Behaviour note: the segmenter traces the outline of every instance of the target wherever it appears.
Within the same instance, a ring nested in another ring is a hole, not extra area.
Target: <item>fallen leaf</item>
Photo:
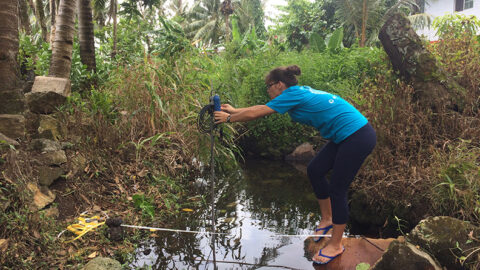
[[[182,211],[187,212],[193,212],[193,209],[187,208],[183,208]]]
[[[88,254],[88,258],[90,258],[91,259],[96,257],[97,255],[97,251],[94,252],[89,255]]]
[[[0,251],[3,253],[5,253],[8,247],[8,240],[6,239],[0,239]]]

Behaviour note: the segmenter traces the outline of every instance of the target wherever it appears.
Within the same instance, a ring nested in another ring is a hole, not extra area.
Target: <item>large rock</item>
[[[60,151],[54,151],[43,153],[40,158],[42,162],[46,165],[56,165],[58,166],[67,162],[67,158],[65,152],[62,150],[58,150]]]
[[[415,96],[421,103],[433,109],[434,111],[443,106],[449,105],[449,89],[460,87],[454,81],[448,80],[438,67],[434,57],[423,45],[419,37],[412,28],[409,19],[404,15],[400,13],[395,13],[387,19],[379,34],[379,38],[395,69],[409,82],[413,84]]]
[[[66,97],[54,92],[32,92],[27,94],[26,95],[26,100],[30,111],[35,113],[42,114],[49,114],[55,112],[57,108],[64,104],[66,100]]]
[[[418,249],[418,248],[411,244],[407,242],[393,241],[389,246],[387,250],[371,269],[372,270],[402,270],[406,269],[413,270],[442,270],[438,263],[427,253]]]
[[[22,89],[16,89],[14,90],[4,91],[0,91],[0,99],[1,103],[0,110],[0,114],[22,114],[25,110],[25,98]]]
[[[420,222],[410,233],[406,238],[412,243],[420,246],[426,250],[436,258],[440,264],[450,270],[457,269],[465,269],[465,266],[472,265],[480,261],[480,254],[478,253],[468,257],[463,266],[457,258],[466,257],[474,248],[478,248],[478,244],[471,237],[478,239],[480,238],[480,228],[466,222],[451,217],[443,216],[441,217],[430,217]]]
[[[102,257],[97,257],[85,265],[85,267],[81,270],[121,270],[122,268],[120,262],[117,261],[113,259]]]
[[[49,187],[54,181],[62,176],[65,172],[61,167],[53,166],[40,166],[38,169],[38,181],[40,185]]]
[[[29,146],[29,149],[41,152],[49,152],[58,151],[62,150],[62,147],[60,143],[56,141],[40,138],[42,139],[36,139],[32,140]]]
[[[394,239],[383,239],[361,238],[345,238],[341,241],[345,248],[344,253],[327,265],[327,268],[315,267],[315,269],[327,269],[331,270],[356,269],[356,266],[361,263],[372,265],[382,256],[383,252]],[[311,259],[320,249],[324,247],[329,239],[325,238],[318,242],[314,242],[311,237],[304,242],[306,255]]]
[[[33,85],[31,93],[26,94],[26,100],[29,108],[32,112],[40,114],[48,114],[54,112],[57,108],[65,103],[66,99],[70,94],[71,88],[70,80],[65,78],[46,77],[42,76],[37,76]]]
[[[24,116],[20,115],[12,114],[0,114],[0,132],[4,134],[6,136],[12,139],[23,138],[25,135],[25,120]]]
[[[57,140],[61,139],[62,135],[60,128],[59,122],[53,117],[49,115],[40,115],[39,120],[39,126],[37,130],[38,132],[38,137],[41,138],[49,139],[53,140]]]
[[[36,210],[40,210],[44,208],[55,200],[56,196],[55,194],[46,187],[41,186],[41,187],[34,183],[29,183],[28,182],[27,187],[33,194],[32,207]]]
[[[297,147],[293,152],[284,158],[288,161],[308,161],[312,160],[315,155],[315,152],[312,145],[310,143],[306,142]]]
[[[71,88],[70,80],[65,78],[48,77],[42,76],[36,76],[35,79],[32,89],[32,92],[38,92],[36,93],[42,92],[46,93],[47,92],[53,92],[66,97],[70,96]]]

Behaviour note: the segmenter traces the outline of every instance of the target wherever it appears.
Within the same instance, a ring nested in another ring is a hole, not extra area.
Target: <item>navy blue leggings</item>
[[[376,134],[371,124],[367,124],[338,144],[331,142],[327,143],[310,163],[307,169],[308,176],[311,182],[315,194],[318,199],[325,199],[330,198],[332,207],[332,219],[334,224],[346,224],[348,220],[348,210],[347,195],[348,189],[355,176],[366,158],[373,150],[376,144]],[[329,181],[327,181],[326,176],[330,170],[333,170]]]

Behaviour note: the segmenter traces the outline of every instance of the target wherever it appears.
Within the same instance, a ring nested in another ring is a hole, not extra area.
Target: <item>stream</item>
[[[136,251],[134,260],[129,267],[133,269],[216,269],[235,269],[313,269],[312,262],[305,253],[304,244],[305,237],[287,237],[283,235],[311,234],[315,225],[320,219],[318,204],[310,186],[307,176],[288,163],[277,161],[254,160],[248,162],[239,169],[226,175],[216,177],[216,231],[223,234],[216,235],[215,248],[216,261],[214,264],[211,243],[212,237],[208,234],[177,233],[167,232],[155,232],[156,237],[147,238]],[[176,228],[198,231],[211,231],[211,209],[205,209],[183,214]],[[206,200],[210,204],[210,189],[205,187],[204,192]]]

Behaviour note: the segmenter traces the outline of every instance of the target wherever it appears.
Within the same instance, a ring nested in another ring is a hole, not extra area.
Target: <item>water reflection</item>
[[[226,234],[217,236],[215,242],[216,265],[218,269],[312,269],[312,262],[305,256],[304,238],[298,237],[293,238],[277,236],[281,234],[309,234],[319,219],[316,199],[313,195],[307,177],[292,166],[284,162],[260,161],[249,161],[242,169],[217,179],[216,205],[217,231]],[[202,235],[179,233],[157,233],[157,237],[148,239],[137,251],[136,258],[130,267],[140,269],[214,269],[210,235]],[[178,219],[177,228],[204,231],[209,229],[211,225],[209,209],[198,213],[188,213]]]

